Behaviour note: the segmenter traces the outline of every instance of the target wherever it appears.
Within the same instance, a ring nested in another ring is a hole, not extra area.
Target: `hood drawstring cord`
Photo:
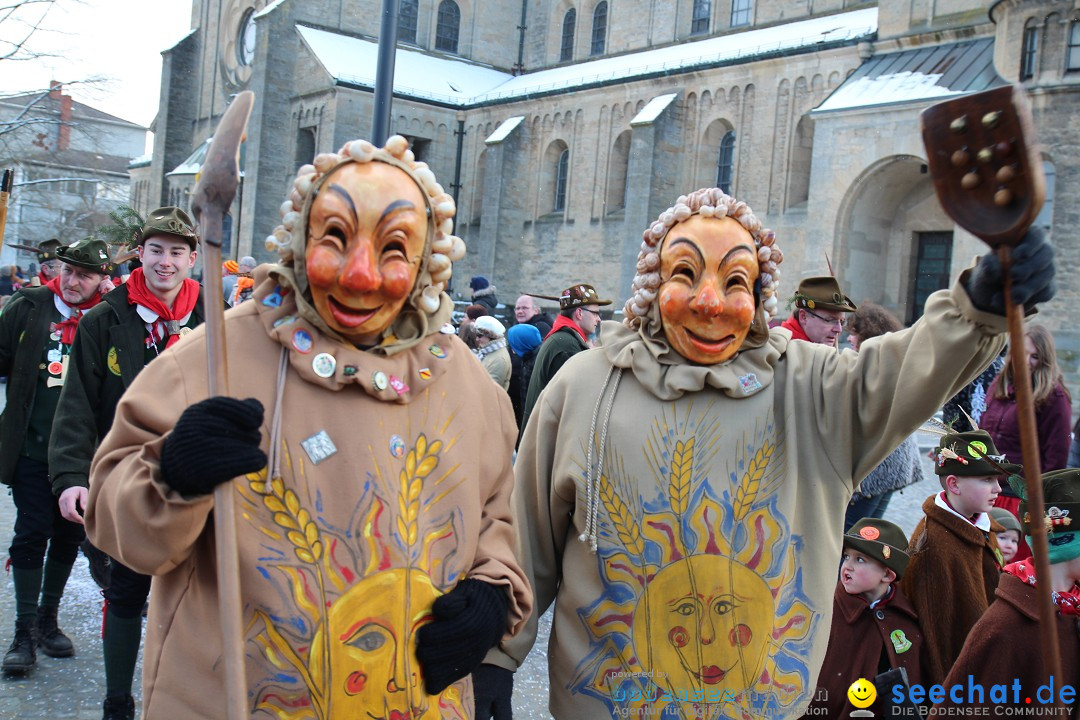
[[[598,415],[614,366],[610,366],[604,380],[593,412],[588,440],[589,445],[587,456],[586,479],[586,495],[587,507],[585,531],[579,535],[580,542],[588,542],[590,549],[593,553],[597,552],[598,512],[599,503],[597,486],[603,476],[610,416],[616,393],[622,374],[622,368],[618,368],[605,410],[601,432],[598,463],[595,480],[593,474],[593,461]]]
[[[288,347],[282,346],[279,363],[274,407],[271,424],[266,482],[266,491],[271,493],[271,484],[273,479],[280,476],[280,449],[281,423],[283,400],[283,395],[288,368]]]

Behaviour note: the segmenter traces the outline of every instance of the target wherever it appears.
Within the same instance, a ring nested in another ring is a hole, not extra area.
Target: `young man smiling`
[[[60,247],[45,261],[61,264],[60,272],[42,287],[20,290],[0,316],[0,374],[10,376],[6,406],[0,424],[0,482],[10,486],[17,512],[14,537],[9,551],[16,602],[16,629],[14,642],[2,660],[5,673],[27,672],[36,662],[35,644],[51,657],[68,657],[76,652],[70,640],[57,627],[58,606],[84,534],[82,526],[62,518],[51,489],[48,470],[48,444],[75,330],[84,312],[97,305],[103,293],[113,289],[107,275],[109,263],[108,246],[102,241],[88,238],[68,247]]]
[[[137,253],[143,265],[132,273],[127,282],[83,318],[71,352],[71,365],[60,400],[49,449],[49,466],[63,518],[82,525],[82,513],[87,507],[90,467],[97,446],[109,431],[121,396],[143,368],[203,321],[201,289],[189,276],[196,257],[197,236],[191,219],[180,208],[164,207],[150,212],[142,229]],[[149,591],[151,578],[113,560],[110,585],[105,591],[106,605],[103,640],[106,680],[105,719],[133,719],[135,710],[131,690],[141,637],[142,613]]]

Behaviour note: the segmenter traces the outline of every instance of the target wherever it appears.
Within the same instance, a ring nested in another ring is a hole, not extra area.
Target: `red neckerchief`
[[[193,310],[198,299],[199,283],[189,278],[184,279],[171,309],[148,289],[146,284],[143,269],[139,267],[132,272],[127,282],[129,304],[140,305],[158,315],[158,321],[153,324],[154,341],[158,342],[167,335],[166,349],[179,340],[179,328],[175,327],[176,322],[188,316]]]
[[[811,342],[798,321],[796,314],[792,314],[779,326],[786,329],[788,329],[792,334],[792,339]]]
[[[1080,616],[1080,586],[1074,585],[1072,590],[1067,592],[1051,592],[1053,601],[1062,615]],[[1034,565],[1030,558],[1025,560],[1010,564],[1004,567],[1003,571],[1018,578],[1021,582],[1033,586],[1037,585]]]
[[[886,593],[882,597],[877,600],[875,605],[873,605],[873,609],[885,608],[895,595],[895,589],[894,585],[890,585]],[[861,599],[865,601],[865,597]],[[870,603],[867,603],[869,608]]]
[[[572,319],[560,314],[557,316],[551,331],[545,337],[545,339],[552,336],[555,332],[564,327],[570,328],[578,334],[584,344],[588,341],[583,331]]]
[[[78,323],[84,311],[91,308],[101,301],[101,293],[96,290],[90,300],[73,308],[74,312],[61,322],[55,323],[55,327],[61,331],[61,336],[60,340],[62,344],[70,346],[74,338]],[[60,276],[49,281],[45,286],[70,307],[72,307],[63,297],[60,285]]]

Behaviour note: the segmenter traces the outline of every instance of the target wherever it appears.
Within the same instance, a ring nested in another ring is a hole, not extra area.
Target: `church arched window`
[[[576,10],[572,8],[565,13],[563,20],[561,40],[560,57],[560,61],[567,61],[573,59],[574,39],[576,24]]]
[[[735,138],[736,139],[734,130],[727,132],[722,139],[718,158],[716,186],[726,193],[730,194],[733,177]]]
[[[605,50],[605,46],[607,22],[608,4],[605,0],[596,5],[593,14],[593,25],[591,38],[590,55],[594,56],[603,54]]]
[[[436,49],[452,53],[458,53],[458,44],[460,24],[460,10],[455,0],[442,0],[438,7],[436,33]]]
[[[404,42],[415,44],[417,40],[418,10],[418,0],[402,0],[399,7],[398,24],[398,40]]]

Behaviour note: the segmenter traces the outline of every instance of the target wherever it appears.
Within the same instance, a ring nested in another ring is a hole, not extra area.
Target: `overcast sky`
[[[67,90],[76,100],[126,120],[148,127],[157,112],[161,71],[161,52],[174,45],[190,31],[191,0],[56,0],[28,44],[31,49],[53,55],[23,62],[0,61],[0,95],[46,88],[51,80],[73,83]],[[18,36],[18,29],[10,21],[0,25],[0,39],[7,41]],[[97,86],[80,86],[77,82],[92,78],[103,78]],[[40,16],[41,10],[39,5],[33,16]]]

